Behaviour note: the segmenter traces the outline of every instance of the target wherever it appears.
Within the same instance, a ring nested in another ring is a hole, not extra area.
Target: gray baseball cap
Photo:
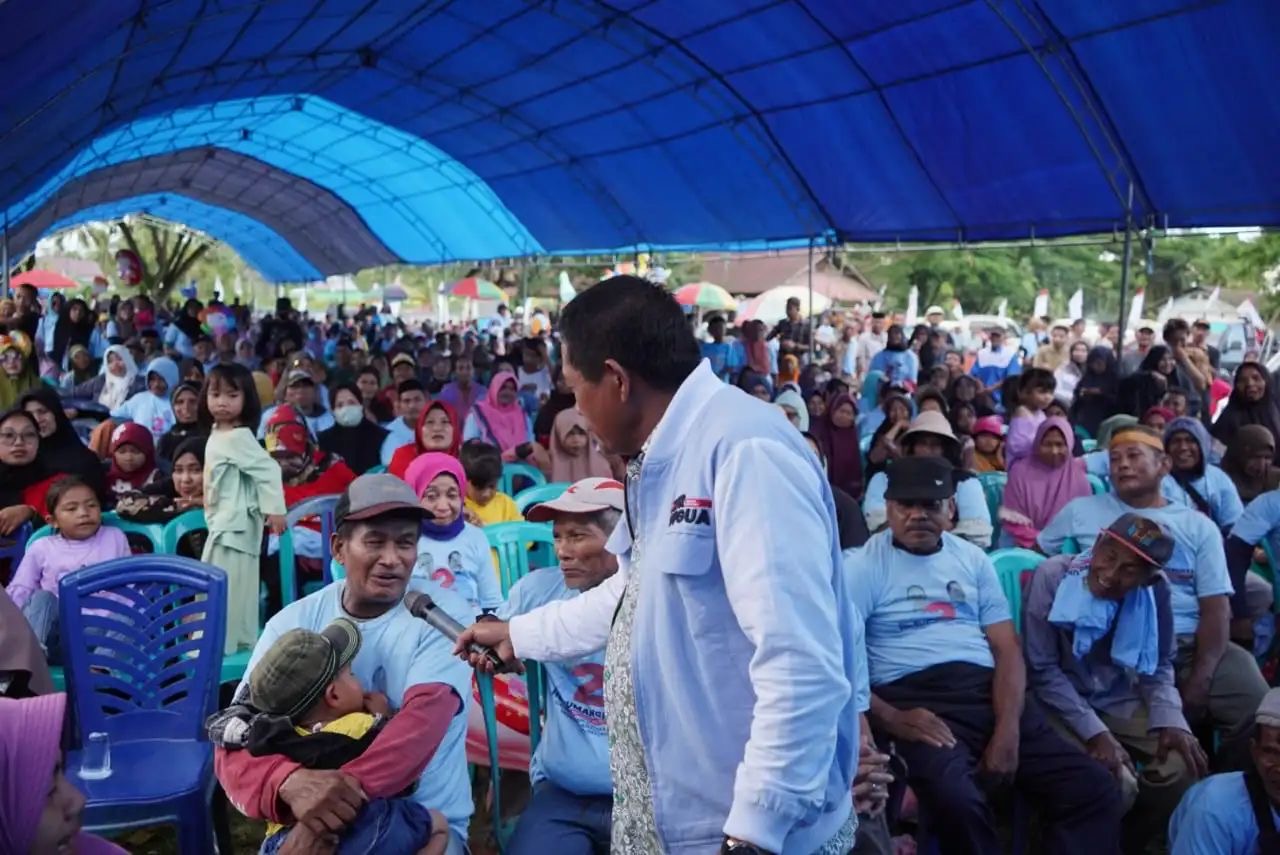
[[[424,517],[425,513],[412,489],[401,479],[389,474],[364,474],[352,482],[336,504],[334,514],[335,527],[349,521],[363,521],[391,513]]]

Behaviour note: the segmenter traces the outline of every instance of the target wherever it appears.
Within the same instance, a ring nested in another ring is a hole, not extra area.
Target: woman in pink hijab
[[[60,742],[66,709],[66,694],[59,693],[39,696],[22,700],[0,699],[0,853],[16,855],[45,855],[49,853],[68,853],[72,855],[127,855],[125,850],[103,839],[79,831],[85,800],[64,771]]]
[[[1014,461],[1008,469],[1008,478],[998,516],[1002,528],[1001,545],[1034,548],[1037,535],[1067,503],[1075,498],[1092,494],[1083,458],[1073,457],[1074,432],[1067,420],[1060,417],[1051,417],[1044,420],[1036,430],[1029,454]]]
[[[534,441],[531,424],[519,401],[517,379],[514,373],[504,370],[492,378],[485,398],[475,404],[464,425],[463,440],[480,439],[499,448],[505,462],[521,461],[533,464],[545,473],[549,470],[550,463],[546,450]]]

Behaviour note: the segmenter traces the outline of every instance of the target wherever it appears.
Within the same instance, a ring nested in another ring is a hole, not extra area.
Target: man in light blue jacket
[[[733,853],[845,854],[855,842],[850,792],[858,761],[860,712],[868,703],[861,625],[841,569],[832,495],[816,458],[779,410],[719,381],[700,355],[680,307],[668,293],[643,280],[623,276],[604,281],[574,298],[561,317],[565,377],[580,409],[607,450],[628,458],[626,510],[607,547],[619,557],[620,572],[591,591],[514,618],[509,625],[489,621],[471,628],[460,638],[497,646],[503,655],[562,660],[605,647],[605,693],[614,793],[612,852],[621,855]]]

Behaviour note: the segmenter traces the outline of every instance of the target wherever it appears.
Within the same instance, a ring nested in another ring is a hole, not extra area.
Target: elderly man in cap
[[[990,512],[981,483],[971,473],[960,468],[961,446],[945,416],[938,412],[926,411],[915,417],[901,439],[901,445],[905,456],[946,458],[954,467],[956,517],[947,530],[983,549],[990,547],[993,530]],[[876,472],[869,482],[864,499],[863,507],[868,528],[877,532],[888,523],[885,497],[888,481],[887,472]]]
[[[522,814],[508,850],[509,855],[535,855],[549,851],[566,855],[601,853],[609,851],[612,802],[612,786],[603,693],[604,654],[599,651],[561,662],[547,662],[544,667],[548,683],[546,729],[531,760],[530,778],[534,786],[533,798]],[[553,523],[554,549],[560,566],[538,569],[516,583],[499,615],[505,621],[551,602],[573,598],[592,589],[617,572],[618,560],[605,546],[624,509],[624,484],[613,479],[594,477],[575,482],[559,498],[530,507],[525,514],[530,521]]]
[[[463,853],[473,807],[465,757],[466,701],[471,692],[471,671],[452,656],[452,642],[424,622],[412,616],[403,604],[417,553],[418,532],[424,513],[412,489],[394,475],[363,475],[351,484],[335,507],[333,556],[346,570],[346,577],[286,607],[269,621],[255,647],[249,665],[250,674],[278,638],[295,627],[320,632],[341,616],[357,623],[363,642],[350,667],[366,691],[382,693],[398,711],[377,741],[360,756],[336,770],[313,770],[280,756],[253,757],[248,751],[215,751],[216,774],[231,800],[247,816],[288,824],[297,823],[321,839],[331,839],[352,822],[367,799],[390,798],[417,781],[412,799],[445,815],[452,833],[448,853]],[[456,620],[466,622],[474,616],[465,601],[431,580],[413,579],[414,588],[423,591]],[[434,747],[424,767],[417,759],[425,754],[406,747],[425,743]],[[247,683],[242,683],[236,697],[247,692]]]
[[[1268,686],[1249,652],[1228,642],[1233,591],[1244,591],[1244,578],[1230,578],[1221,533],[1208,516],[1183,504],[1169,501],[1162,493],[1162,483],[1172,466],[1159,434],[1140,425],[1118,429],[1111,437],[1107,449],[1112,492],[1078,498],[1069,502],[1041,532],[1036,543],[1049,556],[1061,552],[1070,540],[1077,546],[1092,542],[1098,532],[1126,513],[1136,513],[1160,524],[1175,544],[1163,571],[1169,582],[1177,647],[1175,659],[1184,715],[1194,725],[1207,715],[1223,733],[1222,756],[1237,769],[1245,760],[1245,733],[1252,715]]]
[[[1250,764],[1245,770],[1214,775],[1192,787],[1172,817],[1169,828],[1170,852],[1174,855],[1267,855],[1280,852],[1280,688],[1272,688],[1264,697],[1254,717]]]
[[[305,422],[313,438],[321,432],[335,425],[334,417],[319,400],[315,381],[309,370],[299,367],[290,370],[286,377],[286,385],[284,403],[292,407]],[[268,423],[279,405],[267,408],[264,412],[257,433],[260,440],[265,437]]]
[[[1054,732],[1035,703],[1027,698],[1025,666],[1008,605],[991,561],[981,549],[945,531],[954,511],[952,464],[938,457],[904,457],[892,463],[886,495],[890,530],[873,536],[863,548],[845,553],[845,571],[855,605],[866,618],[866,644],[872,692],[869,717],[879,739],[893,740],[908,769],[907,779],[920,801],[923,823],[942,853],[988,853],[1002,850],[987,797],[992,788],[1011,785],[1043,810],[1045,853],[1117,853],[1120,812],[1117,788],[1109,772]]]
[[[1088,551],[1076,556],[1055,556],[1038,566],[1024,605],[1023,634],[1030,683],[1035,697],[1057,718],[1061,729],[1117,778],[1125,806],[1132,805],[1124,826],[1124,852],[1140,852],[1164,826],[1186,789],[1207,771],[1207,759],[1185,720],[1174,677],[1175,640],[1169,582],[1160,571],[1173,555],[1174,542],[1156,522],[1135,513],[1125,513],[1101,532]]]

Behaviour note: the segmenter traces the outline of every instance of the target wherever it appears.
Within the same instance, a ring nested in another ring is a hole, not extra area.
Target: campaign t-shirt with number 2
[[[544,663],[548,686],[546,727],[531,762],[530,776],[533,783],[546,779],[563,789],[579,795],[609,795],[612,789],[603,689],[604,652],[600,652],[572,660]],[[568,588],[558,566],[537,569],[520,580],[510,590],[508,600],[498,614],[504,621],[549,603],[577,596],[579,592]]]

